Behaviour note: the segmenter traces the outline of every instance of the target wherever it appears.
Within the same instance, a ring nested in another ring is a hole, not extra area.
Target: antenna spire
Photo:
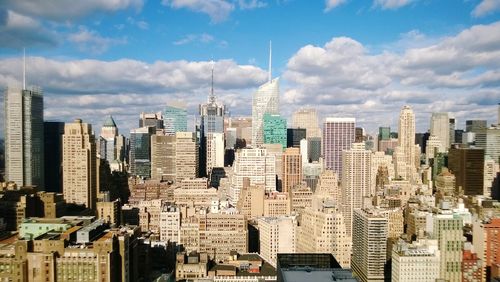
[[[272,79],[272,41],[270,41],[269,44],[269,63],[268,78],[269,83]]]
[[[214,64],[215,64],[213,60],[211,62],[211,89],[209,97],[209,103],[213,103],[215,102],[214,89]]]
[[[26,90],[26,59],[25,48],[23,48],[23,90]]]

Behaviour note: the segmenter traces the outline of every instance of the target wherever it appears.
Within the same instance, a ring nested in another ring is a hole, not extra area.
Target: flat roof
[[[349,270],[337,269],[314,269],[310,268],[308,269],[305,268],[301,269],[282,269],[283,281],[290,282],[294,282],[313,281],[318,282],[331,281],[335,281],[358,282],[357,278],[353,278],[352,274]]]

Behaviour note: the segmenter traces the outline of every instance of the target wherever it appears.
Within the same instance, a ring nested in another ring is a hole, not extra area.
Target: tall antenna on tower
[[[269,44],[269,63],[268,78],[269,83],[272,79],[272,41],[270,41]]]
[[[211,89],[209,99],[209,103],[213,103],[215,102],[214,89],[214,62],[212,59],[211,64],[212,64],[211,69]]]
[[[26,90],[26,59],[25,48],[23,48],[23,90]]]

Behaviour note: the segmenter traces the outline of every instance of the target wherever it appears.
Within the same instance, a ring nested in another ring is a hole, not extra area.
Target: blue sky
[[[197,104],[205,100],[209,84],[209,60],[216,61],[216,95],[229,105],[233,115],[248,115],[252,91],[265,80],[268,56],[269,39],[273,41],[273,74],[281,77],[281,107],[283,115],[288,117],[300,106],[316,107],[322,116],[355,116],[359,124],[373,133],[378,125],[396,126],[397,114],[402,104],[412,104],[417,114],[417,130],[427,130],[430,113],[434,111],[448,111],[458,118],[460,126],[467,118],[483,118],[496,123],[496,105],[500,100],[500,0],[376,0],[372,1],[336,0],[319,1],[291,0],[167,0],[159,1],[143,0],[35,1],[0,0],[0,86],[4,88],[20,83],[20,55],[24,46],[28,54],[28,81],[45,89],[46,119],[69,121],[79,117],[94,124],[97,130],[107,114],[112,114],[125,132],[136,125],[140,111],[159,111],[168,100],[185,100],[191,114],[195,114]]]

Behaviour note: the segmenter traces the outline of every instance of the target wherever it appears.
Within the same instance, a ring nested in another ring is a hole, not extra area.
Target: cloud
[[[54,32],[49,30],[42,26],[40,22],[28,16],[22,15],[10,10],[4,10],[0,9],[0,39],[0,48],[8,48],[19,49],[25,47],[50,47],[58,45],[57,34]]]
[[[389,9],[394,10],[410,4],[414,1],[412,0],[374,0],[373,4],[375,8],[376,7],[379,7],[383,9]]]
[[[149,29],[149,25],[146,21],[140,20],[139,21],[134,19],[135,18],[129,17],[128,16],[127,21],[128,23],[139,28],[140,29],[145,30]]]
[[[40,85],[43,89],[45,97],[45,119],[70,121],[78,117],[94,124],[94,129],[99,128],[106,115],[112,114],[116,118],[121,130],[125,132],[136,126],[137,115],[141,112],[162,110],[168,100],[182,100],[186,102],[190,114],[195,114],[199,103],[205,102],[210,89],[210,80],[212,63],[208,61],[157,61],[153,63],[125,59],[109,62],[97,60],[57,60],[40,57],[27,57],[27,80],[29,85]],[[218,99],[226,103],[237,114],[250,114],[251,94],[257,86],[266,81],[267,76],[265,71],[257,67],[249,65],[239,65],[231,60],[215,61],[214,74],[215,93]],[[8,86],[19,86],[21,82],[22,64],[21,58],[0,58],[0,88]]]
[[[487,25],[477,25],[463,30],[456,35],[439,38],[430,38],[416,30],[404,34],[396,43],[384,45],[383,49],[376,52],[356,40],[346,37],[333,38],[322,46],[306,45],[299,49],[288,61],[286,69],[282,76],[286,83],[281,100],[289,114],[300,105],[316,106],[322,116],[337,115],[356,116],[363,125],[373,130],[380,125],[396,125],[397,117],[400,107],[405,104],[411,104],[419,117],[417,127],[420,131],[426,131],[429,125],[428,117],[432,111],[452,111],[460,118],[476,118],[491,119],[500,97],[500,38],[495,34],[500,34],[500,21]],[[413,44],[407,43],[410,38],[415,38],[418,42]]]
[[[204,33],[200,34],[189,34],[178,40],[173,42],[174,45],[184,45],[195,42],[203,43],[205,44],[214,41],[214,37],[209,34]]]
[[[325,3],[326,7],[325,7],[324,11],[327,12],[347,2],[345,1],[347,0],[326,0]]]
[[[97,12],[113,12],[129,8],[133,8],[140,10],[144,4],[144,0],[88,0],[82,1],[64,0],[50,1],[28,0],[18,1],[20,0],[4,0],[0,2],[0,8],[9,9],[21,14],[32,16],[54,21],[70,21]]]
[[[114,38],[104,37],[100,35],[97,31],[90,30],[84,26],[80,26],[78,31],[74,33],[68,34],[68,40],[76,44],[80,50],[84,52],[88,52],[92,54],[101,54],[107,51],[112,45],[123,44],[127,42],[126,38]]]
[[[238,4],[240,9],[243,10],[250,10],[259,8],[263,8],[267,6],[267,3],[263,1],[255,0],[238,0]]]
[[[470,14],[474,17],[482,17],[491,14],[500,10],[500,0],[482,0],[473,10]]]
[[[207,14],[211,19],[212,23],[218,23],[226,20],[234,9],[234,4],[228,1],[222,0],[162,0],[162,4],[170,7],[176,9],[187,9],[196,12]]]

